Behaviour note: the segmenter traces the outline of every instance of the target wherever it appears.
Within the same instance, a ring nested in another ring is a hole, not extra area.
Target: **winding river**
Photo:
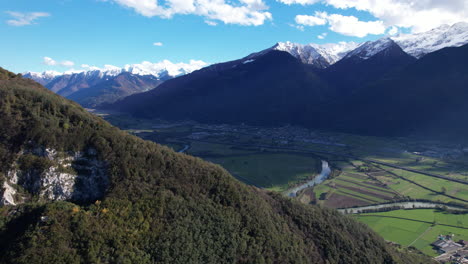
[[[427,202],[409,201],[407,202],[398,202],[392,203],[371,205],[351,208],[339,209],[337,210],[342,213],[355,214],[360,213],[365,210],[375,210],[389,208],[398,207],[401,209],[423,209],[430,209],[444,207],[451,210],[464,211],[468,211],[466,208],[449,205],[439,203]],[[286,192],[287,196],[292,197],[297,197],[298,192],[310,187],[320,184],[329,178],[331,170],[327,161],[322,160],[322,171],[313,179],[299,186],[295,187],[291,189]]]
[[[298,192],[302,190],[319,184],[326,180],[330,176],[331,170],[327,161],[322,160],[322,169],[321,173],[316,176],[315,177],[315,178],[301,185],[287,191],[287,195],[290,197],[296,197]]]
[[[184,145],[184,147],[180,150],[176,152],[183,153],[189,149],[190,147],[190,145]]]

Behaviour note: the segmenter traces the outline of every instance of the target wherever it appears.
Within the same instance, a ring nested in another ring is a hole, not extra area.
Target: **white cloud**
[[[70,61],[62,61],[64,62],[60,62],[60,65],[67,67],[72,67],[76,64],[74,62]]]
[[[308,26],[325,25],[327,22],[328,21],[324,18],[316,16],[301,15],[297,15],[295,18],[295,22],[298,24]]]
[[[299,25],[292,23],[288,23],[289,26],[297,29],[301,31],[304,31],[305,27],[303,25]]]
[[[57,64],[57,62],[51,58],[49,57],[44,57],[43,59],[43,63],[46,65],[53,66]]]
[[[360,21],[357,17],[351,16],[345,16],[338,14],[332,14],[327,16],[327,19],[330,26],[330,30],[347,36],[364,37],[370,34],[376,35],[383,34],[386,28],[383,21],[367,21],[369,22]]]
[[[388,25],[394,25],[400,27],[412,27],[414,32],[426,31],[444,24],[451,24],[462,21],[468,21],[468,6],[466,0],[419,0],[417,1],[411,0],[327,0],[332,5],[339,8],[355,8],[358,10],[367,11],[376,17],[380,18]]]
[[[251,25],[256,26],[264,24],[265,21],[272,20],[272,14],[267,12],[268,6],[261,0],[237,0],[237,2],[231,1],[227,2],[224,0],[162,0],[159,4],[157,0],[111,0],[117,3],[128,8],[134,9],[138,13],[147,17],[153,17],[170,18],[177,14],[190,14],[203,16],[207,24],[213,25],[214,21],[220,21],[226,24],[236,24],[249,26]]]
[[[108,64],[104,65],[104,70],[111,71],[119,70],[120,68],[116,66]]]
[[[41,12],[35,12],[25,13],[19,12],[7,11],[6,13],[13,17],[13,19],[8,20],[5,22],[9,25],[14,26],[22,26],[34,24],[35,20],[42,17],[47,17],[51,15],[49,13]]]
[[[321,1],[319,0],[276,0],[285,4],[291,5],[294,4],[309,5],[314,4]]]
[[[70,68],[74,66],[75,64],[74,62],[67,60],[61,62],[57,62],[57,61],[49,57],[43,57],[43,62],[45,65],[52,66],[62,66]]]
[[[205,20],[204,22],[209,25],[211,26],[215,26],[218,24],[216,22],[208,20]]]
[[[390,27],[387,33],[392,36],[398,34],[399,32],[399,31],[398,27],[394,26],[393,26],[391,27]]]
[[[163,46],[163,43],[161,42],[156,42],[152,44],[155,46]]]
[[[325,37],[329,34],[325,32],[326,33],[323,33],[317,36],[318,39],[325,39]]]
[[[386,28],[383,21],[360,21],[357,17],[351,16],[345,16],[338,14],[328,14],[325,12],[316,12],[314,16],[301,15],[297,15],[295,19],[296,23],[307,26],[323,25],[328,24],[330,30],[347,36],[364,37],[370,34],[377,35],[385,33]]]
[[[468,5],[466,0],[420,0],[416,1],[412,0],[276,0],[286,4],[314,4],[320,2],[341,9],[348,9],[353,8],[362,11],[366,11],[382,21],[383,21],[386,27],[395,26],[399,27],[412,28],[412,32],[419,32],[426,31],[444,24],[452,24],[463,21],[468,22]]]
[[[100,68],[93,66],[91,66],[87,64],[82,64],[81,67],[82,68],[85,70],[92,70],[90,71],[96,70],[100,70]]]

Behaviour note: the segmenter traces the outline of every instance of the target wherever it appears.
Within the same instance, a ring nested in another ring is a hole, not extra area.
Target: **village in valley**
[[[453,235],[440,235],[437,240],[431,244],[438,250],[438,252],[442,254],[434,259],[442,263],[461,264],[468,264],[468,241],[464,240],[460,240],[456,242],[452,240]]]

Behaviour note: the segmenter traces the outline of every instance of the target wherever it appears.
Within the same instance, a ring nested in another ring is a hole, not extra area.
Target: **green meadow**
[[[438,235],[454,234],[454,240],[456,241],[461,239],[468,240],[468,214],[449,214],[445,212],[429,209],[414,209],[412,210],[400,210],[377,213],[370,213],[355,215],[356,219],[368,225],[385,239],[405,246],[412,246],[431,256],[436,256],[437,253],[430,244],[436,240]],[[419,221],[429,222],[431,223],[424,223]]]

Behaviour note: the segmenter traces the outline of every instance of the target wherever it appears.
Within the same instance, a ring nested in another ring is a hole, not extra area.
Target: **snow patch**
[[[381,38],[381,39],[374,41],[369,41],[364,43],[354,50],[348,53],[344,58],[357,57],[361,59],[366,60],[386,49],[395,43],[394,42],[394,41],[389,38]]]
[[[341,42],[337,44],[325,44],[321,45],[317,44],[305,44],[305,45],[288,42],[281,42],[274,46],[273,49],[287,52],[298,59],[300,59],[303,63],[308,64],[314,65],[320,68],[325,68],[335,63],[341,59],[350,51],[356,48],[359,44],[352,42]]]
[[[427,54],[441,49],[447,47],[459,47],[468,44],[468,23],[464,22],[453,24],[452,26],[444,25],[429,31],[415,34],[401,34],[392,38],[405,52],[419,59],[420,58]]]
[[[352,42],[340,42],[335,44],[333,43],[318,45],[320,44],[302,44],[294,43],[287,41],[289,42],[280,42],[268,49],[249,55],[244,59],[250,59],[258,57],[263,55],[267,53],[272,50],[284,51],[290,54],[301,61],[302,63],[307,64],[313,65],[319,68],[326,68],[335,63],[345,56],[348,52],[356,48],[359,44]]]

